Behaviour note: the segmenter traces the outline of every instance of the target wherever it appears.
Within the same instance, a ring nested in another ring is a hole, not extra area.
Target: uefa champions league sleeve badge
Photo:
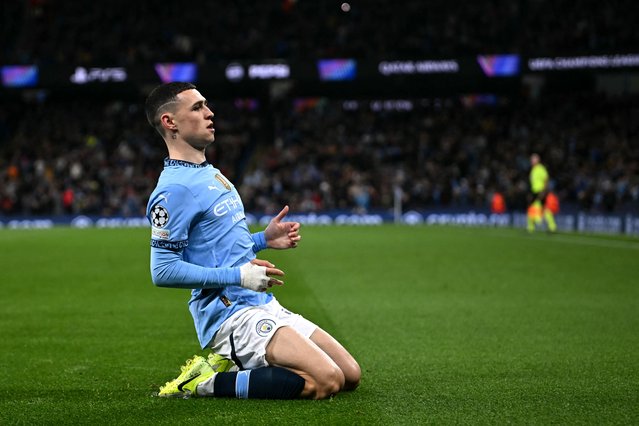
[[[152,238],[157,239],[164,240],[168,240],[170,237],[170,230],[164,228],[168,223],[169,219],[169,215],[167,209],[163,206],[156,204],[152,209],[150,214],[152,226]]]
[[[165,207],[158,204],[158,205],[154,206],[151,212],[151,219],[153,227],[162,228],[168,223],[169,217],[168,211]]]

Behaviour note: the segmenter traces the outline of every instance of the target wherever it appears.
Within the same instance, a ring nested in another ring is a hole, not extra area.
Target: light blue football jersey
[[[165,159],[164,168],[147,205],[147,217],[151,224],[151,277],[157,286],[193,289],[189,306],[202,349],[210,343],[223,321],[236,312],[244,308],[268,303],[274,296],[269,293],[261,293],[240,287],[239,267],[255,258],[255,253],[267,247],[263,232],[251,234],[246,223],[244,208],[238,192],[220,171],[207,162],[196,164],[180,160]]]

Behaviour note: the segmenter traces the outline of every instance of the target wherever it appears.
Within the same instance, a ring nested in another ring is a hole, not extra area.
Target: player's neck
[[[185,161],[197,164],[200,164],[206,161],[205,153],[205,149],[198,149],[182,141],[171,143],[167,145],[169,156],[172,159]]]

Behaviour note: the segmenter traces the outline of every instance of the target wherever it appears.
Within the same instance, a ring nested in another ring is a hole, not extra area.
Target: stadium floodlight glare
[[[518,75],[520,72],[520,56],[515,54],[500,54],[496,55],[477,55],[477,61],[485,75],[489,77],[510,77]]]
[[[317,61],[317,67],[321,81],[340,81],[355,80],[357,73],[357,61],[353,59],[323,59]]]
[[[192,83],[197,80],[198,71],[196,63],[159,63],[155,64],[155,70],[162,83],[179,82],[187,82]]]
[[[32,87],[38,85],[39,75],[39,70],[37,66],[33,65],[18,65],[14,66],[2,66],[2,84],[6,87]]]

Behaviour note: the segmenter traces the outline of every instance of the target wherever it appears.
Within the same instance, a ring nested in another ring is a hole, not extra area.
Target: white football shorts
[[[293,313],[282,307],[276,299],[272,299],[268,304],[252,307],[239,311],[222,323],[211,344],[211,349],[216,353],[226,358],[233,360],[240,369],[253,369],[268,366],[265,356],[266,348],[276,330],[284,326],[290,326],[308,339],[317,328],[315,324],[298,314]]]

